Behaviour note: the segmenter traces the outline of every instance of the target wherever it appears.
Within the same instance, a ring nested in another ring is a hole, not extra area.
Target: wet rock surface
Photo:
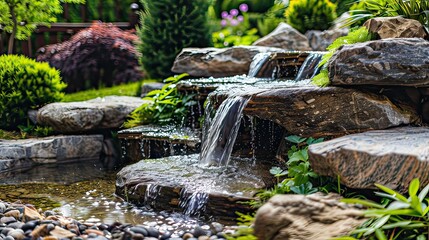
[[[194,77],[225,77],[246,74],[248,73],[251,62],[254,56],[259,53],[272,52],[280,52],[284,51],[283,49],[271,47],[253,46],[236,46],[238,47],[225,48],[221,49],[217,48],[186,48],[176,57],[171,71],[178,73],[187,73]]]
[[[404,127],[386,130],[370,131],[363,133],[350,135],[309,146],[309,159],[312,167],[315,172],[323,176],[339,177],[342,183],[350,188],[361,189],[376,189],[374,183],[382,184],[388,187],[402,192],[406,192],[412,179],[419,178],[423,186],[429,184],[429,175],[427,170],[429,166],[429,128],[423,127]]]
[[[281,48],[285,50],[303,51],[307,51],[311,50],[308,41],[307,37],[289,25],[285,23],[280,23],[272,32],[265,36],[259,39],[252,44],[254,46],[259,46],[274,47]]]
[[[319,240],[325,240],[347,234],[365,221],[362,217],[362,211],[347,205],[343,203],[339,202],[340,196],[332,194],[328,195],[316,194],[310,195],[277,195],[273,197],[257,211],[254,227],[256,236],[260,239],[264,239],[281,240],[285,239],[294,240],[306,240],[310,239]]]
[[[381,39],[392,38],[427,38],[428,36],[423,26],[419,21],[412,19],[407,19],[399,16],[397,17],[383,17],[373,18],[366,21],[363,25],[371,32],[377,34]]]
[[[403,86],[424,87],[429,86],[429,62],[426,57],[429,55],[429,42],[422,39],[412,38],[391,38],[350,45],[345,45],[337,51],[329,61],[329,77],[332,85],[340,85],[344,86],[359,85]]]
[[[65,162],[70,161],[98,159],[101,154],[103,142],[103,135],[70,135],[68,136],[57,136],[35,139],[13,140],[0,140],[0,172],[14,170],[31,166],[34,164],[39,164],[57,162]]]
[[[405,105],[394,105],[386,96],[351,89],[332,87],[319,88],[312,86],[298,87],[282,88],[267,90],[253,95],[243,112],[247,115],[256,116],[262,119],[271,120],[284,127],[290,134],[315,137],[322,136],[337,136],[357,132],[362,132],[377,129],[384,129],[392,127],[421,121],[420,120],[414,109]]]
[[[273,184],[269,171],[272,163],[263,165],[259,164],[253,165],[250,159],[233,161],[227,169],[215,167],[202,166],[198,164],[198,154],[184,156],[175,156],[161,159],[143,160],[135,164],[129,165],[124,168],[117,174],[116,185],[116,193],[121,196],[127,196],[130,202],[148,205],[156,209],[163,209],[179,211],[193,215],[210,216],[223,219],[235,219],[237,211],[243,213],[251,211],[250,205],[240,204],[251,199],[258,189],[265,188]]]
[[[39,124],[52,127],[56,131],[62,133],[74,133],[98,130],[103,129],[115,129],[120,127],[124,122],[128,114],[130,113],[144,103],[145,101],[138,97],[118,96],[109,96],[102,98],[98,98],[86,101],[79,102],[59,103],[52,103],[40,108],[37,114],[37,121]]]

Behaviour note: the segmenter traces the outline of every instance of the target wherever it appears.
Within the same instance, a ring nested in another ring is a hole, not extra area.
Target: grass
[[[140,87],[144,83],[154,82],[154,80],[144,80],[144,82],[136,82],[118,85],[113,87],[96,89],[82,91],[74,93],[66,94],[61,102],[66,102],[83,101],[93,99],[99,97],[103,97],[111,95],[126,96],[137,96]]]

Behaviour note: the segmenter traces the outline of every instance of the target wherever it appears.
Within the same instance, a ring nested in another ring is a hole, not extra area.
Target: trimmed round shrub
[[[23,56],[11,55],[0,56],[0,129],[17,129],[19,124],[27,125],[27,112],[31,109],[35,109],[49,103],[61,100],[63,96],[62,90],[67,86],[61,80],[58,70],[52,68],[46,63],[40,63]]]
[[[175,59],[177,54],[184,48],[189,47],[208,47],[212,45],[211,40],[211,33],[208,24],[207,19],[208,4],[207,0],[141,0],[144,10],[141,15],[141,28],[137,31],[141,42],[138,46],[141,53],[141,62],[145,71],[149,78],[162,79],[172,75],[171,68]]]
[[[285,12],[286,22],[303,34],[309,30],[325,30],[329,28],[337,17],[336,10],[336,5],[328,0],[291,0],[289,6]]]

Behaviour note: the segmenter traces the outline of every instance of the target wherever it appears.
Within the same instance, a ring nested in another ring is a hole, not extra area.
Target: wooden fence
[[[14,49],[14,54],[21,54],[30,57],[35,57],[37,50],[42,47],[51,44],[59,43],[68,40],[73,35],[79,31],[92,25],[92,21],[102,20],[106,19],[103,14],[105,11],[102,4],[103,0],[98,1],[97,15],[98,19],[93,18],[90,13],[88,4],[79,6],[80,9],[79,16],[82,22],[69,22],[72,21],[70,8],[69,4],[63,4],[63,16],[58,17],[64,22],[53,23],[50,28],[43,26],[39,26],[28,40],[21,41],[15,40]],[[115,5],[119,6],[113,8],[114,16],[115,19],[124,20],[123,11],[128,11],[128,21],[114,21],[112,24],[122,29],[133,29],[138,23],[138,5],[134,3],[126,9],[119,8],[121,0],[114,0]],[[4,32],[0,32],[0,55],[6,53],[9,36],[10,35]]]

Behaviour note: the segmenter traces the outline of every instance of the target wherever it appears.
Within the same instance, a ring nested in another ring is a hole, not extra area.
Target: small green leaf
[[[404,202],[408,202],[408,199],[399,193],[389,188],[379,184],[375,184],[378,188],[385,192],[390,194],[394,197],[399,198],[397,199]]]
[[[411,197],[416,196],[419,188],[420,183],[418,178],[416,178],[412,180],[409,186],[409,196]]]
[[[286,140],[290,142],[298,144],[303,142],[307,139],[306,138],[302,138],[298,136],[294,135],[292,135],[287,137],[286,136]]]
[[[375,234],[378,240],[387,240],[387,238],[383,231],[380,229],[376,229],[375,232]]]

